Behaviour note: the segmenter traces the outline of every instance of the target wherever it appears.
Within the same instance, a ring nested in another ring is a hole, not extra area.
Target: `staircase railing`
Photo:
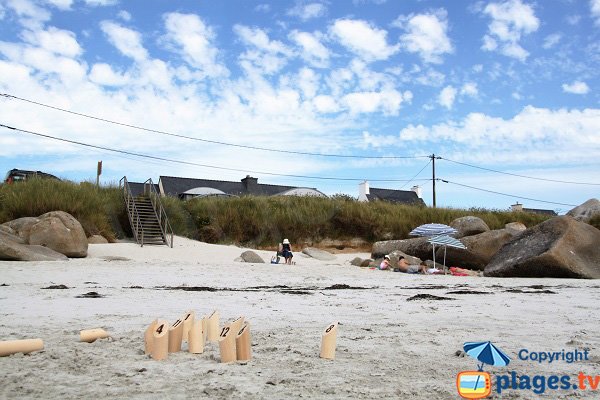
[[[132,192],[126,177],[124,176],[119,183],[119,188],[122,192],[125,202],[128,216],[136,242],[141,244],[142,247],[144,244],[144,232],[143,225],[140,218],[139,214],[137,210]]]
[[[173,238],[174,234],[166,213],[164,208],[160,199],[160,195],[153,184],[152,179],[148,179],[148,180],[144,182],[144,194],[148,196],[150,199],[159,222],[160,228],[167,245],[172,248],[173,246]]]

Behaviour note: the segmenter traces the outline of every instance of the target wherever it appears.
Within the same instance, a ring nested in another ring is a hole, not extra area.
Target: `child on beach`
[[[380,270],[389,270],[391,266],[390,257],[389,255],[385,255],[384,258],[380,264],[378,268]]]
[[[291,245],[288,239],[287,238],[283,240],[282,245],[282,249],[281,253],[285,260],[285,263],[291,265],[293,256]]]

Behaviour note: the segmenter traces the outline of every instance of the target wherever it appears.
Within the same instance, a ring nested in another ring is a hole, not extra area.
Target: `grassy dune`
[[[548,218],[541,215],[481,209],[467,209],[433,208],[392,204],[384,202],[361,203],[342,196],[326,199],[321,198],[282,196],[275,197],[246,197],[219,198],[215,197],[200,198],[185,202],[172,198],[164,198],[164,205],[176,234],[213,243],[236,243],[255,246],[271,246],[286,237],[296,243],[306,240],[317,242],[325,238],[346,240],[354,238],[360,238],[370,242],[392,238],[406,238],[411,229],[419,225],[432,222],[447,223],[458,217],[472,215],[482,218],[491,229],[503,228],[506,223],[518,221],[530,227]],[[87,182],[79,183],[35,179],[12,185],[0,185],[0,223],[24,216],[38,216],[48,211],[63,210],[75,216],[82,224],[88,235],[100,234],[110,239],[132,235],[121,195],[116,185],[98,188]],[[600,225],[597,217],[596,226]]]

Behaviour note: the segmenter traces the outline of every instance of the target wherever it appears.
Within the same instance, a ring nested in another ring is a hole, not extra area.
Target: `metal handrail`
[[[150,199],[154,209],[156,215],[159,221],[159,225],[164,238],[167,243],[167,245],[173,248],[173,238],[174,234],[167,215],[165,210],[160,199],[160,195],[153,184],[152,179],[149,179],[144,182],[144,194],[147,194]],[[170,233],[170,241],[168,236]]]
[[[125,176],[119,181],[119,189],[123,191],[123,194],[127,210],[128,217],[136,240],[143,248],[144,242],[144,231],[143,226],[141,222],[129,184]],[[135,214],[135,222],[135,224],[133,220],[134,216],[131,214]],[[141,241],[139,236],[141,230]]]

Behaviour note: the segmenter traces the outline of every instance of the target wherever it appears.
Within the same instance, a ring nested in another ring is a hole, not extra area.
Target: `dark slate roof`
[[[143,194],[144,192],[144,183],[134,182],[128,182],[131,191],[133,196],[138,196]],[[154,184],[155,190],[156,188],[157,193],[160,193],[159,186],[156,184]]]
[[[425,205],[424,201],[420,198],[417,195],[414,191],[408,191],[388,189],[370,188],[369,190],[370,194],[367,195],[368,201],[381,200],[398,203],[421,205]]]
[[[266,184],[258,184],[256,178],[248,178],[248,187],[241,181],[237,182],[214,180],[164,176],[160,176],[159,181],[162,186],[165,195],[173,196],[177,196],[191,189],[202,187],[207,187],[217,189],[227,194],[238,196],[250,194],[255,195],[269,196],[276,195],[288,190],[298,188],[293,186],[274,185]]]
[[[540,214],[547,215],[556,216],[558,215],[555,211],[551,210],[541,209],[523,208],[523,211],[526,212]]]
[[[7,180],[11,177],[20,176],[18,177],[23,177],[27,178],[36,176],[42,178],[46,178],[60,180],[60,179],[55,176],[51,174],[40,171],[34,171],[17,169],[13,169],[9,171],[8,172],[5,180]]]

